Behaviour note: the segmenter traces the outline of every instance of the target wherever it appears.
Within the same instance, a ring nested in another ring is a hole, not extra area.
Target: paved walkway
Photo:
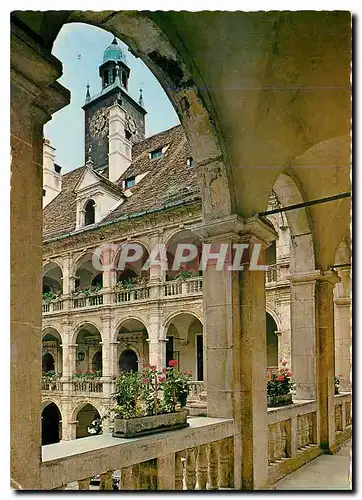
[[[274,484],[273,489],[280,490],[351,490],[350,480],[349,482],[350,465],[351,439],[344,443],[339,451],[333,455],[322,455],[307,464]]]

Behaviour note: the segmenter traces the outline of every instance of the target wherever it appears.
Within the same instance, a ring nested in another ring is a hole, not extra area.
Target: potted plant
[[[287,362],[282,360],[282,367],[278,371],[278,373],[273,373],[269,372],[267,378],[267,401],[268,407],[272,407],[281,406],[293,403],[292,398],[291,390],[293,386],[291,379],[292,374],[287,367]]]
[[[57,291],[51,291],[43,293],[43,299],[45,302],[49,302],[58,298],[61,296],[61,291],[59,290]]]
[[[189,389],[188,383],[190,379],[190,374],[180,372],[177,367],[178,361],[171,360],[168,367],[158,372],[155,366],[146,366],[141,373],[124,373],[119,376],[115,384],[115,390],[111,398],[117,403],[111,410],[114,414],[114,437],[131,437],[180,428],[188,426],[187,419],[188,412],[184,409]]]
[[[79,286],[73,291],[73,295],[79,297],[86,297],[98,294],[102,289],[102,286],[98,283],[94,285],[85,285]]]

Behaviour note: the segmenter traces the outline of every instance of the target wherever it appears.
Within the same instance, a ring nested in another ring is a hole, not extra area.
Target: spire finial
[[[112,43],[113,44],[118,45],[118,43],[116,37],[114,36]]]
[[[86,97],[85,101],[86,103],[90,101],[91,97],[90,92],[90,85],[88,81],[86,88],[87,86]]]
[[[144,106],[143,96],[142,91],[143,93],[143,89],[141,87],[140,89],[139,102],[140,106],[144,107],[142,106]]]

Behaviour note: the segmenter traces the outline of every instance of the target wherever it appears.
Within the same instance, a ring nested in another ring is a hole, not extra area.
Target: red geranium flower
[[[168,364],[169,364],[170,367],[174,367],[178,365],[178,361],[173,359],[171,360],[170,360]]]
[[[283,375],[279,375],[277,378],[277,380],[281,382],[284,381],[284,376]]]
[[[151,371],[153,371],[153,372],[157,370],[156,366],[152,365],[154,366],[150,366]]]
[[[281,366],[286,366],[287,365],[287,361],[283,360],[281,364],[283,365]]]
[[[293,376],[292,375],[292,374],[289,370],[287,373],[288,378],[289,377]]]

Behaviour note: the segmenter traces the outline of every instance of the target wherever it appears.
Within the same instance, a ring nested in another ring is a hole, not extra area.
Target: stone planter
[[[114,424],[113,437],[129,438],[160,432],[183,428],[189,426],[187,420],[188,410],[182,410],[178,412],[130,419],[127,420],[115,417]]]
[[[267,406],[270,407],[275,407],[287,405],[293,403],[292,396],[292,394],[283,394],[285,395],[272,396],[268,396],[267,399]]]

